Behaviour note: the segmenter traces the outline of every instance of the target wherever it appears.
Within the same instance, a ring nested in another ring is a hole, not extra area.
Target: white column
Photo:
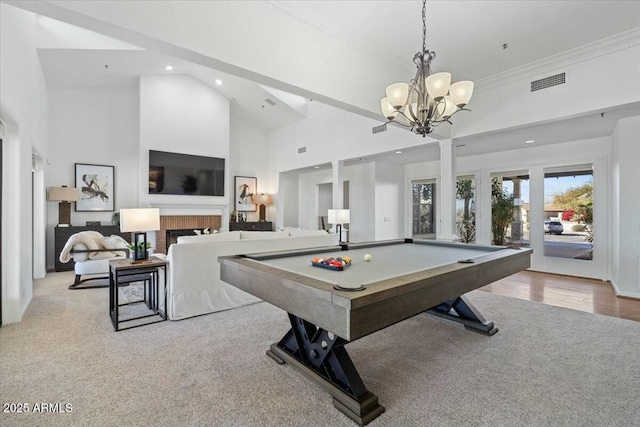
[[[332,203],[333,209],[343,209],[343,185],[342,180],[343,173],[344,161],[332,161]]]
[[[492,240],[491,231],[492,205],[491,194],[491,175],[489,170],[482,170],[476,177],[476,243],[490,245]]]
[[[332,203],[333,209],[343,209],[343,173],[344,161],[332,161]],[[342,226],[340,227],[341,233],[339,240],[342,242],[347,241],[346,232]],[[338,227],[334,226],[336,229]]]
[[[456,241],[460,239],[455,232],[455,214],[456,192],[456,177],[455,148],[451,139],[447,139],[439,141],[440,151],[440,157],[441,175],[439,188],[441,205],[440,209],[440,226],[437,233],[436,239],[446,241]]]

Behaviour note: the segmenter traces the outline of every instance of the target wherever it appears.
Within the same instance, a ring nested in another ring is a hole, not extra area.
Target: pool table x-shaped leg
[[[272,345],[266,354],[280,364],[287,363],[326,389],[333,397],[333,402],[335,407],[361,426],[365,425],[384,412],[385,408],[378,403],[378,397],[367,390],[344,346],[347,341],[301,318],[289,313],[291,328],[279,342]],[[462,296],[444,302],[425,312],[463,324],[467,329],[487,335],[494,335],[498,330],[492,322],[486,321],[474,306]]]
[[[378,403],[378,397],[367,390],[344,346],[347,341],[294,315],[289,314],[290,323],[292,327],[278,343],[272,345],[266,354],[279,363],[287,363],[324,387],[333,397],[334,406],[361,426],[366,424],[384,412],[385,408]]]
[[[464,325],[466,329],[476,332],[491,336],[498,332],[498,328],[495,327],[493,322],[487,321],[477,309],[462,295],[444,302],[426,311],[429,314],[450,320]]]

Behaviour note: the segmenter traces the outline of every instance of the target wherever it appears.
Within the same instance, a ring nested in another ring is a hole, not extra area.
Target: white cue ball
[[[372,255],[370,254],[365,254],[364,257],[364,261],[368,262],[372,259]]]

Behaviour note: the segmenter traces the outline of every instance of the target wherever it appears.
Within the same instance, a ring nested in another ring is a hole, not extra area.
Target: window
[[[435,182],[431,181],[416,181],[412,183],[412,233],[414,237],[433,238],[436,232],[435,213]]]
[[[475,181],[473,177],[458,177],[456,185],[456,232],[459,237],[461,242],[466,243],[475,243],[476,227],[475,196]]]
[[[528,172],[508,172],[510,173],[493,174],[492,179],[492,245],[514,245],[524,247],[530,247],[529,236],[530,227],[529,218],[529,177]]]
[[[585,165],[557,168],[549,168],[544,170],[544,222],[542,228],[544,235],[544,256],[588,260],[593,260],[593,165]],[[536,229],[541,229],[539,224]]]

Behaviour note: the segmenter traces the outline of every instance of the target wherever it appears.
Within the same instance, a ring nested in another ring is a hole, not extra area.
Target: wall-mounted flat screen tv
[[[149,150],[149,181],[148,190],[149,194],[208,196],[224,196],[225,159],[220,158],[181,154],[161,151]]]

